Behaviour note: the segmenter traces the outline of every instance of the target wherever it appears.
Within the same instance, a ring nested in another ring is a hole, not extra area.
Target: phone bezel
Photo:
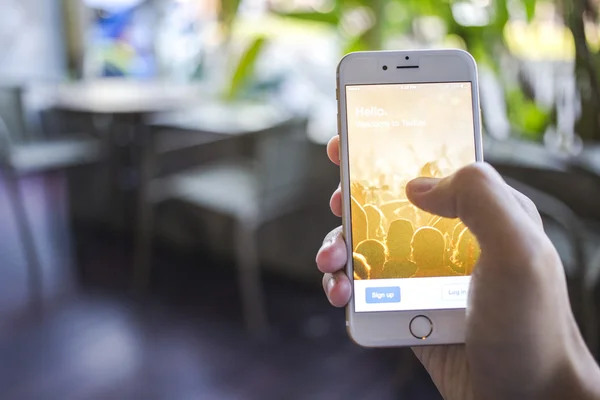
[[[347,132],[346,93],[346,85],[463,82],[471,82],[474,124],[475,157],[477,161],[483,161],[481,133],[481,116],[476,63],[470,54],[461,50],[439,50],[383,51],[350,53],[340,61],[337,71],[338,133],[340,137],[341,183],[343,199],[343,229],[347,242],[348,262],[346,269],[354,291],[352,259],[350,216],[350,198]],[[367,347],[384,347],[463,343],[465,332],[465,308],[456,309],[405,311],[355,312],[353,295],[346,309],[346,323],[350,337],[358,344]],[[427,339],[417,339],[410,333],[409,326],[411,320],[418,315],[425,315],[433,322],[434,330]]]

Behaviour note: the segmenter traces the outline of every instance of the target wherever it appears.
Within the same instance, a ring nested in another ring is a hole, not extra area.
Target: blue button
[[[400,302],[400,287],[379,287],[375,288],[366,288],[366,303],[372,304],[375,303],[395,303]]]

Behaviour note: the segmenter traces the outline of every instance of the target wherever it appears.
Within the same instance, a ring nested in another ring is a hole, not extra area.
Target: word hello
[[[377,116],[381,117],[382,116],[386,116],[387,112],[383,109],[374,106],[372,107],[357,107],[356,110],[356,116],[368,117]]]

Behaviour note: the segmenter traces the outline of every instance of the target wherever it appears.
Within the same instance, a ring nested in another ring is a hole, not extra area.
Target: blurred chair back
[[[256,137],[255,158],[257,165],[257,175],[259,187],[259,219],[263,220],[276,217],[281,214],[296,209],[303,200],[303,195],[307,184],[308,142],[306,134],[308,122],[305,118],[290,120],[282,124],[277,125],[262,132]]]
[[[24,116],[23,101],[23,89],[19,87],[6,87],[0,86],[0,117],[4,122],[8,131],[8,139],[12,142],[23,142],[29,140]]]
[[[11,141],[11,136],[7,126],[1,115],[0,117],[0,166],[8,155],[10,151]]]

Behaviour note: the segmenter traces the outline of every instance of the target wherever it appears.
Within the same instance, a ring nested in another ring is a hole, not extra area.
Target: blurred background
[[[328,212],[329,197],[339,182],[339,172],[326,158],[325,143],[336,133],[335,68],[342,55],[349,51],[449,47],[469,50],[479,63],[486,158],[509,182],[534,200],[564,263],[574,313],[590,348],[598,356],[597,306],[600,263],[600,31],[597,0],[0,0],[0,361],[0,396],[4,399],[256,399],[408,398],[438,399],[434,387],[409,350],[369,350],[358,348],[346,337],[343,311],[328,306],[313,260],[325,234],[341,222]]]

